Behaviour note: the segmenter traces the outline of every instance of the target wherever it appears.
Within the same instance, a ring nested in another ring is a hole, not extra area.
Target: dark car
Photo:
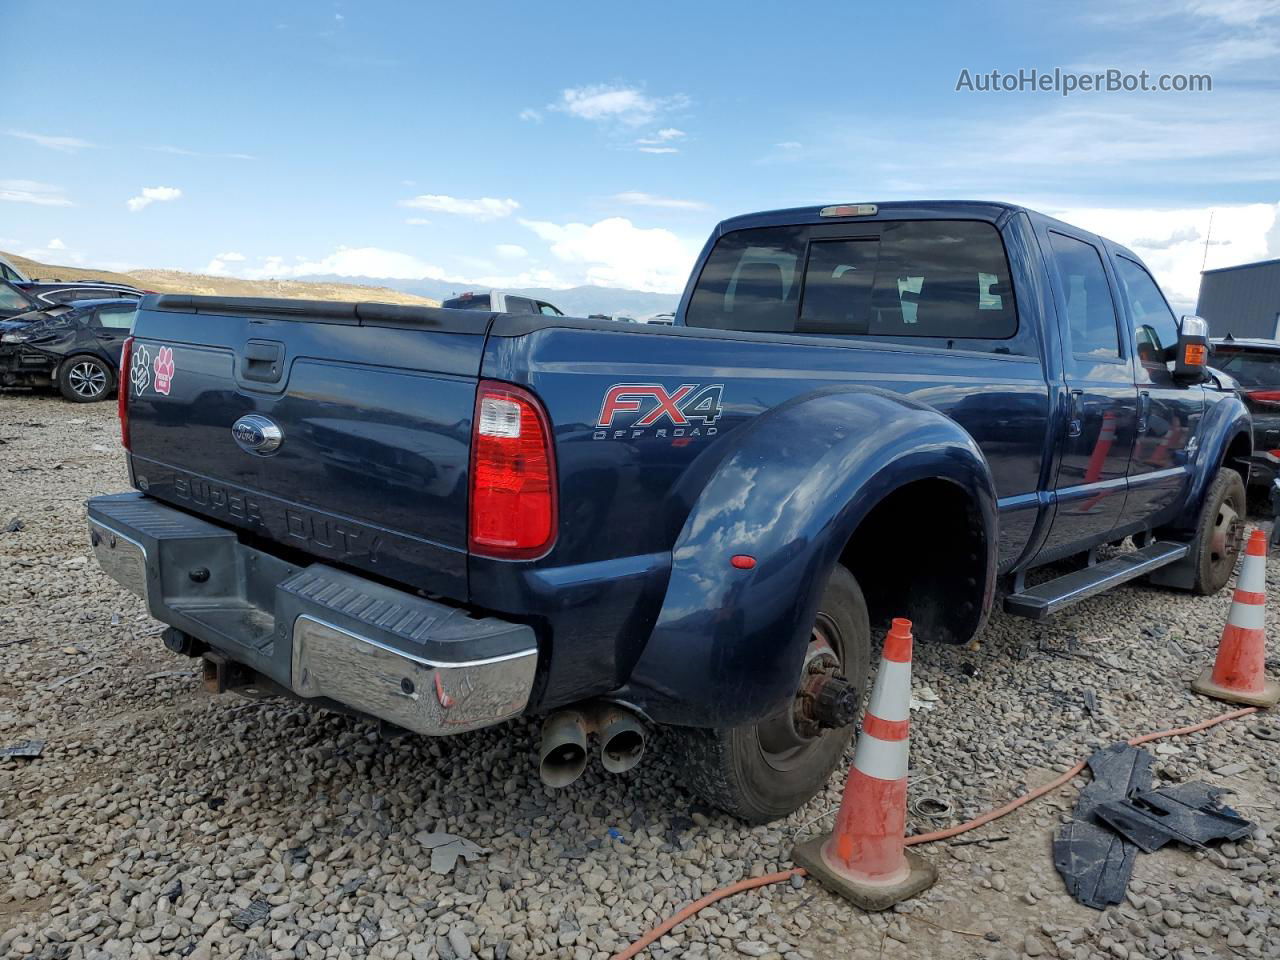
[[[1250,487],[1255,490],[1270,488],[1280,472],[1280,341],[1264,339],[1236,339],[1228,337],[1213,340],[1213,366],[1234,378],[1239,384],[1241,396],[1253,417],[1254,452],[1250,474]]]
[[[128,337],[137,308],[136,299],[118,298],[87,300],[26,313],[0,322],[0,382],[7,386],[46,386],[55,383],[65,398],[73,402],[92,402],[106,399],[114,390],[124,340]]]
[[[126,298],[136,300],[144,296],[147,292],[130,285],[103,281],[73,281],[37,280],[16,283],[27,295],[36,298],[42,305],[51,305],[69,303],[82,300],[98,300],[106,298]]]

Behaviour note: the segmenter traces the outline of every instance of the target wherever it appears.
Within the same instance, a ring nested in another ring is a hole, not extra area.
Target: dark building
[[[1220,337],[1280,339],[1280,259],[1265,261],[1203,271],[1196,314],[1208,320],[1212,337]]]

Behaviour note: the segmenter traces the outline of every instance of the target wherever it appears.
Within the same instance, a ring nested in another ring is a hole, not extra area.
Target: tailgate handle
[[[281,342],[262,340],[248,340],[241,357],[241,374],[244,379],[266,383],[275,383],[280,381],[283,371],[284,346]]]

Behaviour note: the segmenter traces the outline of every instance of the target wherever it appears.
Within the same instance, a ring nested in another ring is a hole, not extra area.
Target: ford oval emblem
[[[283,433],[280,427],[267,417],[259,414],[248,414],[238,419],[231,427],[232,436],[237,444],[243,449],[251,453],[264,456],[275,452],[283,442]]]

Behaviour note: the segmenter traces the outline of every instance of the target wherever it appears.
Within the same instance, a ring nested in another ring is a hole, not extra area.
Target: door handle
[[[1070,393],[1070,410],[1068,428],[1068,436],[1073,438],[1082,436],[1082,421],[1083,417],[1082,404],[1083,390],[1073,389]]]
[[[1148,428],[1148,418],[1150,406],[1150,394],[1147,390],[1139,392],[1139,404],[1137,424],[1137,433],[1142,434],[1146,433]]]

